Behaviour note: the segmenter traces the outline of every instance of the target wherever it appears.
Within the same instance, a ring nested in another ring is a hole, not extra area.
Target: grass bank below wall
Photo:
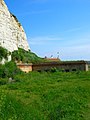
[[[9,82],[7,78],[0,78],[0,81],[5,80],[7,80],[6,84],[2,85],[1,83],[0,88],[0,120],[90,120],[90,72],[83,72],[63,73],[59,72],[51,73],[42,72],[40,73],[36,72],[32,72],[27,74],[26,73],[22,73],[14,76],[14,81]]]

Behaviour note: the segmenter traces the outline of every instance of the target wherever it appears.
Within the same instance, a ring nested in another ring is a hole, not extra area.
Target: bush
[[[20,69],[18,69],[15,63],[16,62],[11,62],[13,61],[7,63],[4,65],[0,65],[0,76],[1,78],[5,78],[7,77],[10,78],[8,77],[14,78],[15,74],[17,74],[21,73]]]
[[[0,85],[4,85],[7,84],[8,80],[4,78],[5,79],[1,78],[0,79]]]
[[[0,46],[0,62],[4,57],[6,60],[9,53],[9,51],[6,51],[8,50]]]
[[[56,67],[52,67],[54,68],[51,68],[51,72],[58,72],[58,69]]]

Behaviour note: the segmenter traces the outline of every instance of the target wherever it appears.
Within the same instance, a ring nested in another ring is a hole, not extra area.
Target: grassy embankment
[[[8,81],[8,78],[0,78],[0,81],[7,81],[5,82],[0,82],[0,120],[90,120],[90,72],[61,73],[62,72],[48,73],[44,72],[40,73],[36,72],[32,72],[27,74],[25,73],[21,73],[17,75],[14,76],[14,81],[12,82]]]

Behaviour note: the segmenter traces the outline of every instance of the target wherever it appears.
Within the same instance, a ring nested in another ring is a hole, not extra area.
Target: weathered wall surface
[[[52,63],[46,63],[32,64],[33,63],[29,64],[25,64],[21,63],[17,64],[18,68],[19,68],[23,71],[25,72],[36,71],[49,71],[53,68],[57,68],[58,70],[67,71],[65,72],[79,71],[88,71],[89,69],[88,68],[88,64],[87,63],[83,61],[84,62],[80,62],[76,61],[77,62],[69,62],[71,63],[67,62],[63,62],[59,63],[59,62],[54,63],[50,62]]]
[[[8,9],[4,1],[2,0],[0,0],[0,46],[1,46],[7,49],[12,52],[13,51],[18,49],[18,47],[22,48],[26,50],[30,49],[29,48],[29,44],[28,46],[26,35],[23,28],[16,18],[16,17],[11,14]]]
[[[35,64],[31,67],[33,67],[32,70],[35,71],[48,71],[52,69],[52,68],[56,68],[67,72],[76,71],[88,71],[88,64],[84,62],[69,62],[71,63],[67,62],[63,62],[59,63],[57,62],[55,63],[47,63]]]
[[[22,70],[22,71],[27,73],[32,71],[32,65],[33,67],[32,63],[30,64],[19,64],[18,62],[17,66],[18,68]]]

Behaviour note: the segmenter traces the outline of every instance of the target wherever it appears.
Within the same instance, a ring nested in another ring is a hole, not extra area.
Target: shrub
[[[4,48],[0,46],[0,62],[2,59],[3,58],[7,59],[8,51]]]
[[[54,68],[51,68],[51,72],[58,72],[58,69],[56,67],[52,67]]]
[[[4,85],[7,84],[8,80],[4,78],[5,79],[1,78],[0,79],[0,85]]]
[[[10,78],[8,77],[14,78],[15,74],[18,74],[22,72],[17,68],[17,67],[15,63],[16,62],[11,62],[13,61],[9,62],[4,65],[0,65],[0,76],[1,78],[5,78],[7,77]]]

